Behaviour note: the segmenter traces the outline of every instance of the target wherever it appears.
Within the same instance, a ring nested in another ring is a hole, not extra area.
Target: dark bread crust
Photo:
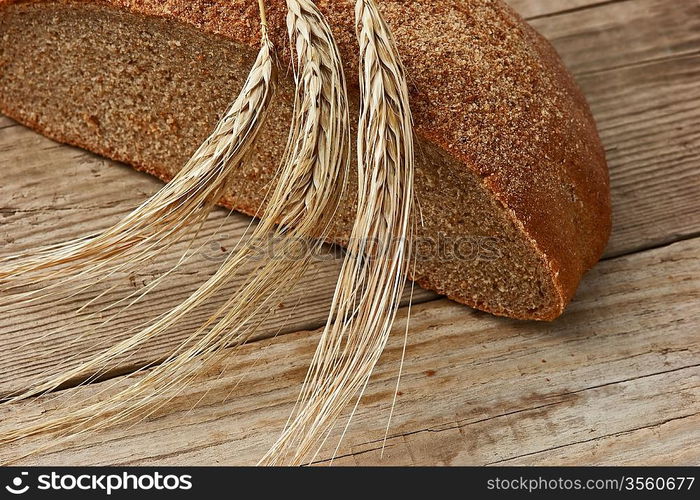
[[[475,174],[521,230],[548,269],[556,295],[545,309],[527,312],[507,310],[477,301],[433,275],[415,276],[420,285],[449,295],[452,299],[498,314],[531,319],[552,319],[559,315],[573,295],[583,273],[599,259],[610,232],[610,206],[607,167],[601,145],[586,101],[550,45],[501,1],[474,0],[466,1],[431,0],[385,1],[379,2],[388,22],[393,29],[411,81],[411,101],[418,138],[442,151],[452,162]],[[178,21],[255,49],[259,41],[257,3],[251,0],[190,1],[124,0],[78,0],[86,4],[125,9],[135,13]],[[357,50],[354,35],[352,0],[317,1],[331,23],[343,56],[351,93],[357,79]],[[63,142],[69,142],[131,164],[138,163],[130,158],[42,127],[1,99],[0,106],[5,113]],[[278,48],[286,45],[283,0],[268,0],[271,34]],[[134,165],[167,180],[172,174],[156,165]],[[232,208],[252,214],[258,207],[234,202]],[[19,0],[0,0],[1,9]],[[334,238],[342,243],[344,230]],[[281,57],[287,57],[286,50],[279,50]]]

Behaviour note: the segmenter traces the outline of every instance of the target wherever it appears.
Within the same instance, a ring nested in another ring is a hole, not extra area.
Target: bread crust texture
[[[382,0],[378,5],[393,31],[409,77],[410,97],[417,140],[434,148],[458,168],[452,169],[455,185],[463,181],[462,175],[476,178],[527,239],[548,272],[557,295],[544,310],[516,312],[493,306],[460,293],[457,286],[446,287],[435,274],[411,276],[422,286],[448,295],[452,299],[493,313],[524,319],[552,320],[561,314],[574,295],[583,274],[600,259],[611,230],[611,209],[608,168],[593,118],[583,94],[551,45],[502,0]],[[259,39],[257,1],[245,0],[0,0],[0,17],[9,6],[41,4],[100,7],[182,23],[204,33],[257,50]],[[332,26],[343,59],[350,93],[357,95],[358,48],[355,36],[353,0],[316,0]],[[100,149],[99,145],[47,129],[0,97],[0,109],[5,114],[57,140],[73,144],[133,165],[167,181],[171,175],[156,165],[140,164],[127,156]],[[281,68],[290,66],[284,0],[267,0],[271,39],[279,49]],[[225,200],[224,204],[248,214],[256,213],[257,208]],[[334,236],[334,241],[343,244],[343,234]]]

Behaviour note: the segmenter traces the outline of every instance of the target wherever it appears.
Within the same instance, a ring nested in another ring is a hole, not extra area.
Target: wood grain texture
[[[335,464],[700,464],[698,336],[700,253],[698,200],[700,196],[700,3],[665,0],[510,0],[555,45],[586,94],[597,121],[610,166],[615,226],[604,262],[585,277],[579,294],[563,318],[552,324],[530,324],[495,318],[440,299],[414,306],[407,358],[395,416],[382,460],[380,450],[395,381],[402,337],[395,335],[380,364]],[[44,464],[203,464],[254,463],[268,447],[288,415],[316,343],[337,273],[338,259],[321,260],[293,296],[267,318],[260,338],[286,333],[282,338],[261,340],[241,349],[235,357],[226,356],[156,415],[135,426],[114,429],[68,442],[59,450],[27,460]],[[77,149],[57,145],[0,116],[0,239],[2,254],[91,232],[107,226],[160,187],[158,181]],[[70,303],[52,308],[49,316],[41,305],[21,312],[0,308],[3,351],[0,355],[0,393],[24,387],[44,371],[121,336],[148,317],[171,307],[212,273],[250,219],[217,211],[203,231],[212,240],[145,304],[129,310],[119,321],[95,336],[74,340],[87,324],[72,322]],[[158,359],[211,309],[200,311],[175,331],[115,366],[111,380],[61,392],[62,396],[88,397],[107,387],[124,387],[130,380],[120,375]],[[0,429],[52,413],[59,402],[46,396],[34,402],[0,408]],[[119,279],[123,290],[138,290],[161,274],[176,256],[171,253],[163,262]],[[2,461],[46,441],[43,436],[0,451]],[[420,290],[417,303],[436,298]],[[328,460],[332,450],[325,449],[317,459]],[[402,332],[406,309],[395,328]]]
[[[700,54],[696,54],[586,75],[579,78],[582,87],[590,92],[592,108],[597,118],[611,172],[611,187],[613,206],[613,230],[606,253],[607,257],[639,250],[685,237],[697,235],[700,228],[700,212],[697,208],[697,201],[700,197],[700,105]]]
[[[579,11],[584,9],[591,8],[613,1],[621,1],[619,0],[569,0],[565,1],[559,0],[507,0],[505,1],[527,20],[533,20],[537,18],[556,15],[564,12]]]
[[[633,430],[615,433],[605,437],[596,438],[539,452],[526,456],[500,462],[501,465],[553,465],[572,466],[584,464],[591,465],[606,465],[621,466],[630,465],[661,466],[669,464],[698,464],[697,452],[693,449],[700,441],[700,414],[696,413],[687,417],[671,418],[658,424]]]
[[[99,327],[109,313],[96,314],[94,318],[76,318],[73,313],[88,300],[115,286],[116,290],[103,296],[88,312],[98,313],[99,309],[145,287],[173,267],[186,248],[188,240],[166,252],[163,258],[135,272],[120,274],[84,293],[58,304],[47,300],[18,309],[16,297],[5,297],[0,307],[0,329],[3,333],[3,350],[0,354],[0,394],[7,394],[25,387],[47,373],[76,365],[82,360],[129,336],[128,332],[180,303],[211,275],[215,272],[251,222],[251,218],[217,209],[205,225],[197,242],[201,248],[167,280],[144,300],[131,307],[105,327]],[[0,158],[15,166],[6,171],[6,183],[0,186],[0,236],[5,251],[36,246],[51,241],[60,241],[90,233],[113,223],[161,186],[160,182],[125,167],[80,150],[59,145],[20,126],[0,130]],[[315,261],[299,285],[282,300],[282,306],[271,312],[258,332],[258,338],[318,327],[325,323],[341,263],[340,252],[328,249]],[[127,372],[164,357],[197,326],[226,301],[249,274],[243,272],[210,303],[191,314],[164,338],[159,338],[117,362],[111,372]],[[437,297],[431,292],[416,288],[413,299],[419,302]],[[56,168],[62,169],[62,175],[55,175]]]
[[[700,240],[696,239],[604,262],[592,274],[569,315],[557,324],[521,323],[469,312],[446,299],[414,306],[402,379],[383,464],[479,464],[547,462],[547,453],[552,452],[551,464],[575,450],[595,450],[595,463],[611,463],[619,459],[620,449],[604,444],[618,435],[633,441],[658,429],[676,434],[680,425],[685,427],[684,438],[663,442],[667,454],[655,460],[662,463],[700,463],[700,434],[694,423],[700,410],[700,348],[698,308],[700,297]],[[234,356],[224,352],[217,363],[151,417],[137,425],[109,429],[61,444],[61,450],[32,457],[26,463],[154,464],[254,464],[274,438],[289,413],[320,332],[295,333],[245,346]],[[352,455],[355,464],[377,464],[397,374],[406,317],[404,308],[389,345],[378,366],[338,455]],[[47,397],[1,409],[0,419],[5,426],[53,415],[61,400]],[[74,405],[100,391],[120,388],[130,381],[122,378],[62,392]],[[0,451],[0,459],[6,460],[47,442],[43,436]],[[625,459],[630,463],[647,463],[632,447]],[[332,457],[333,441],[317,458],[321,460]]]
[[[0,129],[9,127],[13,126],[17,126],[16,122],[2,115],[0,115]]]
[[[531,25],[550,40],[564,60],[568,69],[578,76],[593,72],[696,53],[700,51],[700,3],[691,1],[645,0],[628,0],[602,3],[593,8],[571,11],[530,21]]]
[[[700,3],[662,0],[607,1],[589,8],[549,16],[531,21],[533,26],[552,42],[584,91],[595,117],[609,163],[613,206],[613,231],[606,253],[607,257],[639,250],[697,233],[700,226],[700,212],[696,208],[700,193],[700,177],[697,173],[700,162],[700,105]]]

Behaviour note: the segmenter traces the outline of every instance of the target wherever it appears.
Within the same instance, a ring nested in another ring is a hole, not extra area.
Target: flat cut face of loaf
[[[383,0],[379,6],[393,30],[407,70],[416,135],[416,199],[421,215],[412,240],[417,261],[411,277],[424,287],[490,313],[524,319],[552,320],[560,315],[572,297],[584,272],[600,258],[610,230],[610,207],[607,165],[587,104],[551,46],[502,2],[483,0]],[[250,0],[129,1],[121,0],[42,1],[0,0],[0,111],[50,137],[126,163],[166,180],[173,177],[236,97],[253,62],[259,43],[257,2]],[[293,95],[284,18],[284,0],[268,0],[271,34],[280,54],[281,82],[263,132],[250,159],[236,175],[222,204],[248,214],[256,214],[285,147]],[[330,21],[344,58],[354,123],[357,118],[357,47],[354,35],[352,0],[317,1]],[[347,241],[355,213],[356,176],[354,170],[332,230],[331,241],[341,244]]]

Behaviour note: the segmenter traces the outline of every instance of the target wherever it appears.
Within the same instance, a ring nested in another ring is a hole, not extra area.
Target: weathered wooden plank
[[[594,7],[530,21],[532,26],[552,42],[569,69],[577,76],[592,72],[700,52],[700,2],[688,1],[648,0],[628,1],[604,3]]]
[[[700,444],[700,413],[686,417],[681,417],[669,420],[656,425],[636,430],[616,433],[606,437],[589,440],[515,459],[501,462],[500,465],[548,465],[569,466],[585,464],[590,465],[640,465],[649,466],[670,464],[668,463],[696,466],[700,464],[697,448]]]
[[[0,115],[0,129],[12,126],[16,126],[18,124],[9,118],[2,115]]]
[[[3,335],[3,353],[0,357],[0,392],[5,394],[22,388],[58,367],[74,366],[83,358],[127,337],[127,332],[177,305],[217,270],[228,250],[233,248],[250,223],[251,218],[217,209],[201,231],[200,247],[208,237],[212,239],[145,300],[131,307],[117,320],[102,328],[98,328],[108,314],[101,314],[89,319],[75,317],[74,312],[90,298],[115,285],[117,289],[101,298],[98,304],[107,305],[143,288],[173,267],[186,246],[187,241],[167,252],[158,261],[129,274],[123,273],[60,305],[49,302],[40,302],[17,309],[17,299],[6,295],[0,305],[0,330]],[[0,157],[7,168],[0,190],[0,239],[3,243],[3,254],[88,234],[117,221],[128,211],[162,186],[160,182],[123,166],[77,149],[61,146],[20,126],[0,131]],[[267,317],[256,338],[311,328],[317,328],[325,322],[341,262],[339,252],[327,250],[314,264],[296,289],[283,299],[283,305]],[[129,371],[163,357],[222,304],[248,275],[243,273],[206,306],[197,310],[164,338],[157,339],[113,366],[116,372]],[[414,297],[419,302],[436,296],[417,288]],[[32,353],[29,357],[17,356],[22,351]]]
[[[0,240],[4,254],[41,244],[54,242],[95,231],[113,224],[132,207],[136,206],[162,186],[159,181],[121,165],[76,148],[60,145],[21,126],[0,129],[0,163],[4,180],[0,185],[0,210],[2,214],[0,229]]]
[[[566,12],[576,11],[587,8],[591,8],[611,0],[567,0],[565,3],[561,0],[506,0],[506,2],[518,12],[524,18],[530,20],[537,17],[552,16]]]
[[[697,201],[700,197],[700,126],[700,54],[585,75],[578,80],[587,95],[598,124],[601,137],[605,146],[610,169],[613,210],[613,230],[606,254],[611,256],[638,250],[697,233],[700,223],[700,212],[697,208]]]
[[[476,421],[456,422],[390,438],[382,458],[382,441],[353,446],[350,453],[342,458],[352,458],[356,465],[504,465],[537,464],[541,465],[588,464],[618,465],[620,459],[632,465],[648,465],[655,456],[658,464],[692,464],[700,460],[696,447],[700,444],[700,432],[694,426],[700,410],[684,408],[685,401],[700,396],[700,367],[686,369],[573,393],[560,401],[543,402],[543,406]],[[659,436],[649,439],[656,429],[682,435],[682,442],[667,441]],[[641,422],[631,416],[649,411],[649,407],[662,410]],[[648,441],[641,451],[631,445],[631,441],[638,441],[645,435]],[[640,429],[629,428],[629,421],[640,423]],[[580,461],[583,450],[589,454],[589,460]],[[561,444],[563,434],[573,444]],[[499,443],[496,447],[482,443]],[[621,437],[622,443],[613,442]],[[652,443],[657,445],[651,453]],[[608,448],[600,451],[601,446]]]
[[[700,411],[700,318],[700,238],[603,262],[590,275],[568,315],[553,324],[515,322],[469,311],[444,299],[414,307],[400,391],[391,426],[386,463],[492,463],[538,457],[545,461],[548,450],[561,454],[565,446],[581,446],[616,435],[654,430],[674,421],[689,442],[688,451],[657,458],[659,463],[695,462],[700,459],[694,415]],[[60,450],[29,458],[25,463],[158,464],[209,464],[254,463],[274,439],[291,408],[317,340],[317,332],[300,332],[242,347],[234,358],[226,355],[153,416],[134,426],[111,429],[60,444]],[[383,437],[397,375],[406,317],[404,308],[395,328],[396,332],[378,366],[339,454],[352,455],[357,463],[374,463]],[[52,415],[59,400],[43,398],[0,408],[0,428]],[[597,447],[596,462],[608,463],[615,459],[635,463],[639,457],[634,449]],[[63,391],[63,397],[87,397],[111,384],[114,391],[130,381],[121,379]],[[40,436],[0,450],[1,461],[48,442]],[[321,452],[318,459],[329,459],[333,446]]]

